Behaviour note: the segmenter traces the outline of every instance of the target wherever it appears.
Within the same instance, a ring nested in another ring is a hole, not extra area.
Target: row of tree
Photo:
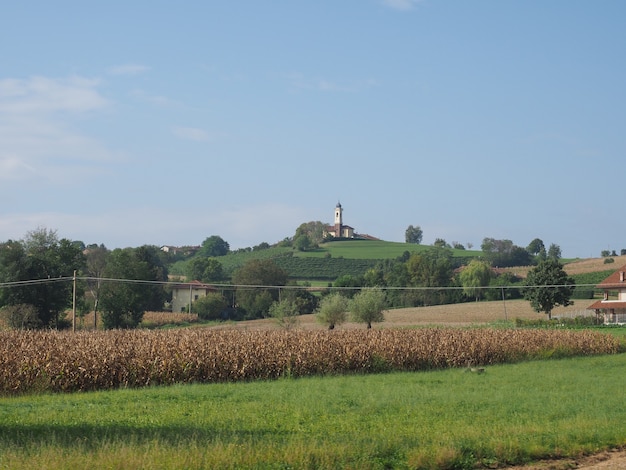
[[[229,287],[194,302],[194,311],[206,319],[231,318],[255,319],[272,315],[277,316],[295,306],[300,313],[311,313],[319,309],[319,302],[337,290],[344,299],[352,300],[359,294],[374,288],[384,292],[385,304],[394,307],[430,305],[506,297],[532,296],[511,273],[497,273],[491,268],[507,257],[518,260],[531,255],[538,264],[528,279],[540,286],[548,283],[573,284],[564,275],[558,260],[560,249],[554,244],[547,251],[540,240],[534,240],[527,249],[520,249],[507,240],[485,239],[483,243],[484,258],[472,260],[466,267],[461,267],[449,248],[444,246],[434,246],[413,254],[408,253],[394,260],[385,260],[359,276],[341,276],[319,297],[289,281],[288,275],[270,259],[252,259],[226,279],[219,258],[229,252],[228,243],[218,236],[211,236],[204,241],[197,255],[188,262],[188,279],[214,283],[232,283]],[[64,312],[71,303],[73,283],[67,282],[79,275],[82,281],[78,284],[79,312],[100,312],[105,328],[124,328],[137,326],[146,310],[162,310],[170,299],[168,287],[168,255],[155,246],[109,250],[104,245],[88,245],[59,238],[54,230],[39,229],[27,234],[24,240],[0,243],[0,307],[4,306],[13,325],[21,327],[63,327]],[[299,226],[301,236],[319,232],[320,224],[310,223]],[[537,299],[537,303],[547,314],[551,310],[549,302]],[[563,304],[569,292],[561,291],[562,297],[554,297],[554,303]]]
[[[109,250],[102,246],[95,245],[88,247],[64,238],[59,239],[56,232],[43,228],[28,233],[24,239],[19,241],[8,240],[0,245],[0,307],[8,308],[7,318],[15,326],[34,328],[58,328],[66,326],[64,320],[66,309],[72,305],[75,287],[80,313],[88,310],[101,311],[105,328],[133,327],[137,325],[146,310],[162,310],[166,295],[162,284],[168,280],[167,269],[162,259],[160,250],[155,246]],[[77,274],[85,280],[79,283],[71,282]]]

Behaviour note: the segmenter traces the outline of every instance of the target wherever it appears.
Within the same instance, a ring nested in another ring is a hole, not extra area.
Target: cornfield
[[[472,365],[488,365],[539,358],[616,353],[620,351],[620,342],[612,336],[590,331],[562,331],[546,330],[429,328],[425,329],[401,329],[322,331],[286,331],[276,330],[258,331],[186,329],[164,331],[128,330],[85,332],[39,331],[0,331],[0,394],[8,395],[38,392],[68,392],[198,382],[216,382],[299,377],[317,374],[363,373],[385,371],[416,371]]]

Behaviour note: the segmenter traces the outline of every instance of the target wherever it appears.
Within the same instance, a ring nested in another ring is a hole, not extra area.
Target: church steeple
[[[343,210],[341,205],[339,201],[336,206],[335,211],[334,221],[336,229],[336,236],[339,236],[340,228],[341,230],[342,220],[342,212]]]
[[[338,202],[335,209],[334,224],[334,229],[335,237],[339,238],[343,236],[343,231],[342,227],[343,223],[342,218],[342,214],[343,210],[341,205],[340,202]]]

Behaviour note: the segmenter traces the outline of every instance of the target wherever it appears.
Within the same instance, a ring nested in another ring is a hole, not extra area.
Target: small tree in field
[[[533,309],[537,312],[543,312],[547,314],[549,319],[551,319],[551,311],[558,305],[565,306],[572,305],[570,299],[573,293],[575,286],[575,282],[573,278],[568,277],[561,264],[555,259],[549,258],[546,260],[542,261],[533,269],[528,274],[526,281],[527,286],[524,291],[524,295],[525,299],[529,300]]]
[[[289,330],[295,327],[299,324],[299,319],[300,309],[297,301],[289,299],[285,299],[278,302],[274,302],[270,307],[269,312],[270,316],[275,319],[279,326],[280,326],[286,330]]]
[[[317,310],[317,320],[321,323],[327,325],[329,330],[334,329],[336,325],[344,323],[347,319],[348,303],[348,299],[339,293],[334,293],[322,299]]]
[[[356,294],[350,303],[350,309],[352,313],[352,317],[355,322],[362,322],[367,324],[367,328],[370,329],[372,322],[380,322],[384,321],[384,316],[383,311],[387,306],[385,294],[380,288],[369,288],[363,290]]]

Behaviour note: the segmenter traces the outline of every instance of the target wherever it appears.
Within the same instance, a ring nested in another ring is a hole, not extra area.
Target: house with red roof
[[[603,296],[602,300],[598,300],[587,308],[595,311],[597,316],[603,315],[604,320],[604,324],[626,324],[626,265],[620,268],[595,287],[603,290]]]

